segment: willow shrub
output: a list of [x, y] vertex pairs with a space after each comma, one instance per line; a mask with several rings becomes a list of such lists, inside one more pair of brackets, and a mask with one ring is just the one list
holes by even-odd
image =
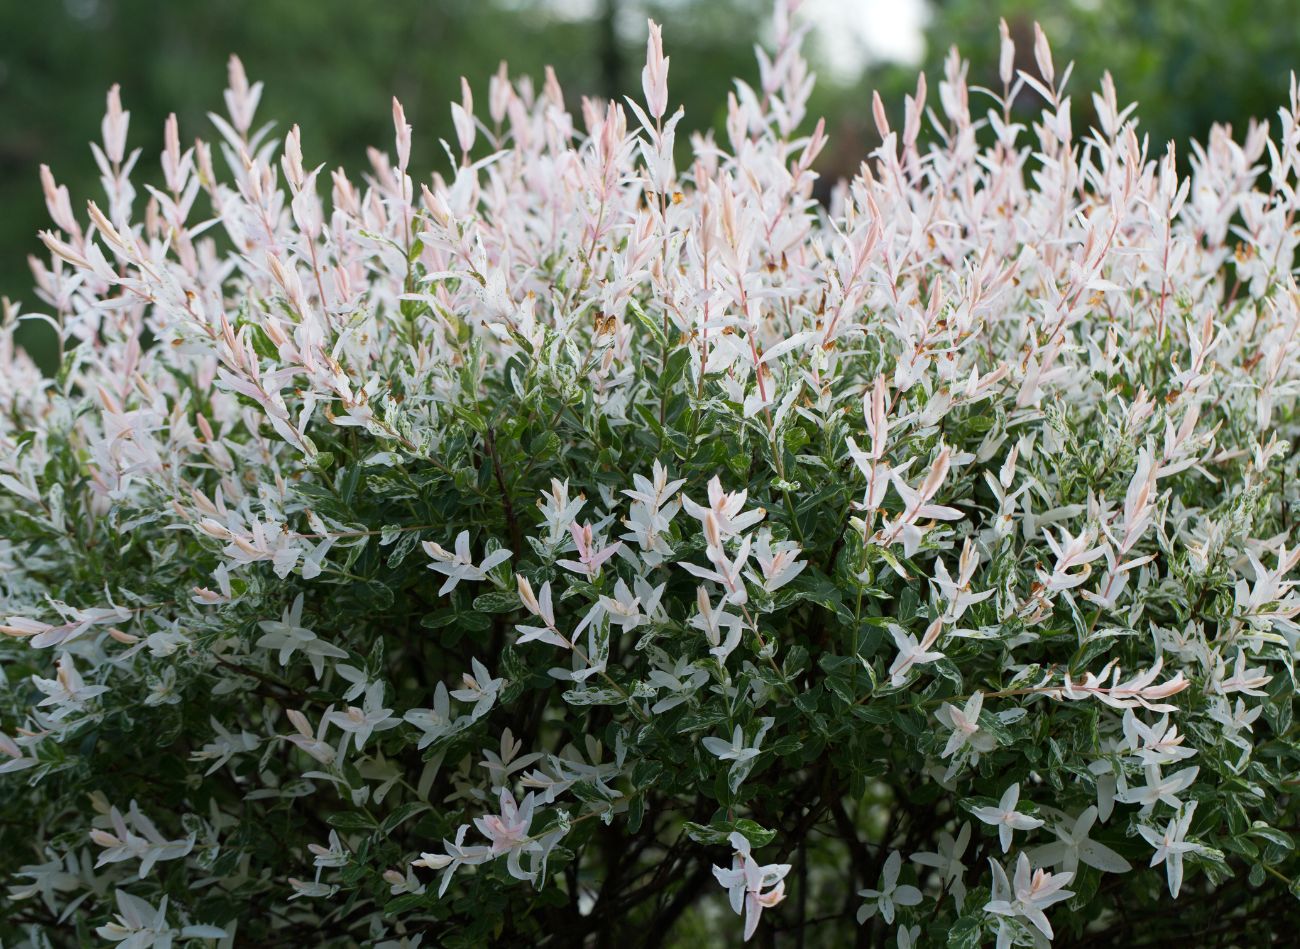
[[[174, 116], [153, 184], [143, 185], [116, 87], [95, 147], [106, 197], [82, 218], [46, 168], [50, 261], [33, 263], [44, 312], [61, 339], [57, 375], [44, 379], [11, 340], [19, 314], [7, 305], [0, 347], [0, 843], [5, 944], [437, 945], [718, 945], [752, 937], [779, 945], [1263, 945], [1297, 922], [1297, 818], [1295, 499], [1300, 318], [1295, 267], [1300, 88], [1276, 118], [1190, 148], [1190, 178], [1146, 142], [1107, 78], [1092, 99], [1097, 126], [1081, 132], [1045, 39], [1019, 57], [1005, 29], [997, 88], [972, 89], [955, 50], [932, 97], [922, 77], [897, 129], [874, 101], [882, 145], [823, 207], [811, 200], [824, 126], [803, 134], [811, 77], [783, 5], [756, 86], [737, 81], [720, 135], [679, 143], [658, 27], [651, 25], [641, 99], [566, 108], [558, 82], [492, 76], [484, 112], [464, 86], [452, 143], [419, 142], [394, 103], [395, 146], [360, 176], [308, 167], [295, 126], [280, 141], [254, 120], [261, 90], [233, 59], [216, 143], [183, 148]], [[408, 164], [415, 144], [444, 170], [417, 181]]]

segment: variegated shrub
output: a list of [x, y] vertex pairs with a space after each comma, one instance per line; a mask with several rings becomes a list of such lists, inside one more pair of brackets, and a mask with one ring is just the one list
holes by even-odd
[[569, 110], [553, 73], [539, 84], [501, 72], [453, 105], [455, 143], [424, 140], [394, 103], [396, 142], [360, 175], [312, 166], [294, 126], [280, 137], [255, 120], [261, 89], [233, 59], [215, 144], [184, 146], [173, 116], [159, 165], [129, 148], [128, 116], [114, 87], [95, 153], [106, 193], [82, 215], [46, 168], [49, 260], [33, 263], [45, 320], [60, 339], [57, 373], [46, 378], [13, 342], [18, 308], [7, 304], [0, 336], [0, 895], [0, 940], [15, 946], [212, 941], [245, 946], [724, 945], [752, 937], [783, 946], [1265, 945], [1298, 920], [1295, 570], [1300, 302], [1296, 284], [1300, 87], [1275, 117], [1191, 146], [1186, 166], [1148, 141], [1106, 77], [1081, 129], [1045, 38], [1018, 52], [1005, 31], [995, 88], [973, 88], [955, 50], [933, 95], [923, 77], [898, 116], [872, 103], [882, 145], [821, 205], [812, 198], [824, 130], [804, 115], [812, 80], [787, 3], [754, 84], [737, 82], [718, 133], [678, 142], [667, 59], [652, 23], [640, 96]]

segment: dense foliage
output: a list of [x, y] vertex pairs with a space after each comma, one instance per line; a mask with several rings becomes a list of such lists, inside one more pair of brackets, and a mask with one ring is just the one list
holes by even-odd
[[[0, 4], [0, 35], [7, 38], [0, 63], [0, 283], [0, 293], [33, 305], [26, 261], [47, 218], [36, 182], [36, 166], [44, 161], [75, 196], [88, 195], [98, 175], [84, 143], [103, 103], [87, 92], [118, 81], [137, 116], [152, 118], [132, 128], [132, 143], [151, 155], [163, 147], [160, 117], [175, 111], [184, 129], [200, 130], [229, 53], [239, 53], [248, 71], [267, 83], [262, 113], [299, 122], [313, 160], [352, 167], [364, 158], [364, 146], [387, 135], [386, 102], [396, 94], [422, 136], [454, 135], [445, 103], [465, 74], [480, 92], [490, 71], [504, 58], [515, 72], [540, 75], [545, 64], [554, 64], [572, 107], [582, 94], [617, 97], [637, 86], [645, 16], [662, 19], [675, 57], [673, 99], [686, 107], [685, 129], [721, 128], [730, 77], [749, 71], [754, 40], [770, 35], [770, 3], [760, 0], [388, 0], [378, 6], [342, 0], [222, 0], [218, 3], [178, 3], [165, 0], [53, 0]], [[997, 45], [986, 42], [996, 14], [1004, 15], [1027, 53], [1035, 20], [1042, 21], [1063, 60], [1076, 60], [1082, 85], [1093, 86], [1107, 68], [1130, 100], [1141, 102], [1143, 126], [1158, 153], [1166, 141], [1205, 137], [1213, 121], [1243, 123], [1248, 116], [1272, 113], [1289, 71], [1300, 61], [1300, 31], [1286, 28], [1295, 14], [1290, 0], [907, 0], [898, 7], [921, 6], [926, 69], [937, 71], [950, 44], [972, 54], [971, 83], [989, 85], [997, 75]], [[866, 61], [860, 77], [846, 64], [831, 72], [820, 65], [830, 28], [823, 23], [804, 46], [820, 71], [811, 109], [826, 116], [831, 145], [817, 160], [826, 181], [853, 174], [863, 152], [879, 143], [865, 103], [877, 87], [892, 111], [914, 82], [917, 64]], [[906, 10], [865, 0], [822, 0], [808, 13], [880, 11], [881, 36]], [[53, 334], [39, 324], [25, 324], [19, 335], [47, 372], [54, 358]], [[1076, 125], [1094, 121], [1086, 95], [1076, 102]], [[1036, 112], [1034, 96], [1025, 95], [1023, 118]]]
[[[12, 342], [18, 311], [6, 305], [0, 351], [0, 872], [6, 885], [0, 939], [21, 946], [221, 940], [227, 945], [701, 945], [755, 938], [783, 945], [1047, 945], [1270, 945], [1300, 918], [1294, 652], [1300, 635], [1290, 503], [1297, 477], [1300, 293], [1294, 283], [1300, 86], [1275, 120], [1192, 147], [1190, 179], [1179, 178], [1173, 155], [1151, 156], [1108, 78], [1093, 100], [1098, 127], [1075, 133], [1067, 84], [1040, 32], [1023, 73], [1004, 25], [997, 90], [968, 89], [955, 51], [932, 97], [923, 77], [896, 130], [873, 103], [883, 144], [824, 209], [810, 200], [824, 129], [798, 137], [812, 81], [784, 3], [773, 49], [728, 101], [724, 140], [693, 136], [690, 165], [678, 167], [666, 59], [652, 24], [640, 100], [565, 109], [558, 82], [493, 77], [485, 109], [464, 91], [442, 173], [411, 177], [412, 131], [396, 101], [394, 153], [373, 152], [363, 180], [305, 165], [297, 127], [278, 140], [254, 122], [261, 90], [233, 59], [217, 146], [184, 147], [170, 119], [158, 182], [141, 188], [116, 87], [95, 150], [107, 199], [78, 218], [67, 190], [45, 172], [50, 262], [38, 269], [40, 295], [61, 341], [58, 374], [47, 380]], [[1026, 89], [1044, 103], [1029, 129], [1009, 109]]]

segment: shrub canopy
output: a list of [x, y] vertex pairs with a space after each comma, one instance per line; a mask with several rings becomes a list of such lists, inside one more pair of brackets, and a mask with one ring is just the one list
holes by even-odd
[[[261, 89], [233, 59], [216, 143], [183, 148], [172, 118], [156, 184], [133, 186], [127, 117], [114, 88], [96, 151], [107, 199], [80, 218], [47, 169], [50, 262], [33, 264], [46, 311], [62, 342], [58, 376], [45, 380], [11, 341], [18, 314], [7, 305], [0, 354], [0, 830], [4, 941], [35, 946], [111, 940], [139, 948], [207, 938], [252, 945], [699, 945], [758, 937], [785, 945], [1155, 945], [1165, 938], [1260, 946], [1297, 919], [1296, 546], [1292, 537], [1300, 318], [1295, 266], [1300, 87], [1276, 119], [1193, 146], [1190, 179], [1147, 147], [1109, 80], [1094, 97], [1099, 127], [1075, 132], [1066, 82], [1041, 33], [1021, 72], [1004, 26], [1000, 89], [968, 89], [955, 50], [933, 96], [922, 77], [898, 130], [873, 103], [884, 144], [823, 209], [811, 200], [822, 126], [802, 135], [811, 76], [798, 48], [802, 30], [779, 5], [776, 45], [728, 100], [725, 134], [679, 144], [658, 28], [651, 25], [642, 98], [566, 112], [559, 84], [495, 75], [477, 109], [468, 85], [453, 108], [457, 142], [419, 142], [394, 102], [395, 146], [357, 180], [305, 164], [296, 126], [280, 141], [254, 122]], [[413, 145], [448, 169], [417, 182], [409, 169]]]

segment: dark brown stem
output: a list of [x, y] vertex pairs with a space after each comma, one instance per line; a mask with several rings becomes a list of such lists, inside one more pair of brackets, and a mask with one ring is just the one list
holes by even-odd
[[496, 449], [494, 429], [489, 428], [484, 437], [485, 443], [492, 466], [495, 479], [499, 489], [512, 545], [512, 550], [517, 558], [525, 551], [522, 532], [516, 516]]

